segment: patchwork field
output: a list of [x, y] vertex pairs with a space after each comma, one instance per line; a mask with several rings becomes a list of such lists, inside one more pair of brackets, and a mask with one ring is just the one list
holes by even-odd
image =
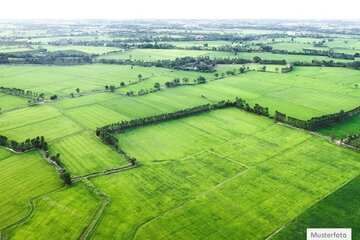
[[[218, 19], [126, 20], [49, 20], [0, 20], [0, 170], [0, 240], [47, 239], [196, 240], [202, 239], [267, 240], [305, 240], [306, 227], [352, 227], [353, 239], [360, 238], [360, 169], [359, 138], [349, 135], [360, 134], [360, 113], [343, 122], [332, 114], [360, 107], [360, 55], [359, 20], [225, 20]], [[311, 118], [321, 116], [321, 129], [307, 130], [317, 122]], [[246, 64], [230, 64], [234, 62], [250, 62]]]

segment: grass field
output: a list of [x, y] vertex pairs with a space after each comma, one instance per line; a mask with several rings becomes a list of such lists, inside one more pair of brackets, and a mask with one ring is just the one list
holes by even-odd
[[[95, 235], [95, 239], [113, 238], [130, 239], [196, 239], [204, 237], [214, 239], [218, 238], [237, 239], [244, 237], [248, 239], [262, 239], [292, 219], [320, 199], [357, 175], [360, 168], [360, 162], [357, 153], [333, 145], [323, 140], [305, 133], [275, 124], [270, 120], [235, 109], [224, 109], [183, 119], [140, 128], [118, 135], [121, 148], [136, 157], [143, 165], [135, 170], [95, 179], [94, 183], [113, 197], [112, 202]], [[212, 174], [208, 169], [217, 169]]]
[[357, 177], [349, 183], [344, 186], [303, 213], [292, 222], [285, 226], [285, 228], [275, 235], [272, 239], [277, 240], [297, 239], [302, 240], [306, 240], [306, 229], [310, 227], [313, 228], [326, 228], [330, 226], [333, 228], [352, 228], [352, 239], [360, 239], [360, 213], [359, 209], [360, 203], [360, 190], [359, 186], [360, 182], [360, 177]]
[[120, 156], [119, 154], [96, 138], [93, 131], [86, 131], [69, 136], [50, 143], [50, 150], [57, 153], [57, 152], [61, 153], [61, 160], [69, 172], [74, 176], [78, 176], [122, 166], [128, 165], [127, 161]]
[[14, 154], [2, 148], [0, 150], [0, 167], [1, 171], [0, 178], [0, 229], [1, 229], [19, 220], [30, 211], [30, 207], [28, 203], [30, 199], [47, 193], [61, 186], [60, 180], [54, 168], [46, 162], [38, 151], [33, 151], [21, 154]]
[[36, 209], [32, 217], [18, 228], [12, 229], [10, 231], [7, 235], [12, 239], [53, 239], [77, 239], [88, 222], [91, 218], [100, 202], [99, 198], [91, 193], [84, 184], [77, 184], [70, 188], [65, 188], [50, 194], [48, 194], [36, 199], [35, 203]]

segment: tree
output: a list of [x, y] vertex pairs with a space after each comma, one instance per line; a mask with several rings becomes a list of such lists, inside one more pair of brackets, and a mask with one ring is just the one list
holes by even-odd
[[76, 91], [79, 95], [80, 91], [80, 88], [76, 88]]
[[105, 85], [105, 89], [108, 90], [109, 88], [109, 86], [107, 85]]
[[138, 76], [139, 81], [141, 81], [143, 77], [140, 73]]
[[355, 88], [358, 88], [358, 84], [355, 84]]
[[70, 186], [72, 183], [72, 181], [69, 173], [64, 169], [63, 169], [60, 174], [60, 177], [63, 181], [66, 186]]
[[58, 98], [58, 96], [56, 95], [54, 95], [50, 97], [50, 100], [54, 100]]
[[258, 63], [262, 61], [262, 60], [259, 56], [255, 56], [253, 59], [254, 63]]
[[185, 77], [183, 79], [182, 77], [182, 82], [185, 84], [189, 82], [189, 78]]
[[244, 66], [239, 68], [240, 73], [244, 73], [245, 71], [245, 67]]
[[70, 95], [73, 99], [74, 97], [74, 93], [72, 92], [71, 91]]
[[115, 90], [115, 86], [114, 85], [110, 85], [109, 89], [110, 89], [111, 92], [114, 92]]
[[214, 75], [217, 79], [219, 77], [219, 73], [215, 73]]
[[160, 89], [160, 84], [161, 83], [157, 82], [155, 83], [154, 84], [154, 88], [159, 89]]
[[206, 81], [206, 80], [203, 76], [199, 76], [197, 79], [197, 83], [200, 84], [207, 82]]
[[125, 85], [124, 81], [123, 83], [122, 81], [120, 84], [121, 87], [124, 87]]

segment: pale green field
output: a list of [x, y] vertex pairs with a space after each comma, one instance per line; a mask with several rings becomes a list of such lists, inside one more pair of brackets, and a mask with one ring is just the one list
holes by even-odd
[[98, 58], [109, 59], [125, 59], [123, 60], [129, 59], [133, 60], [152, 61], [169, 59], [172, 60], [176, 59], [178, 57], [186, 57], [184, 56], [196, 57], [210, 55], [212, 54], [212, 51], [190, 50], [167, 49], [135, 49], [137, 50], [126, 51], [119, 53], [110, 54], [105, 56], [101, 56]]
[[277, 54], [258, 52], [260, 53], [252, 52], [250, 53], [238, 53], [237, 56], [239, 58], [249, 59], [253, 59], [256, 55], [257, 56], [264, 60], [285, 60], [288, 62], [311, 62], [312, 60], [316, 60], [320, 61], [324, 60], [328, 61], [332, 60], [335, 62], [350, 62], [351, 60], [340, 59], [336, 59], [323, 56], [300, 55], [282, 54]]
[[118, 153], [97, 139], [93, 131], [87, 131], [72, 135], [53, 142], [51, 142], [50, 149], [52, 152], [61, 153], [61, 161], [69, 172], [74, 176], [78, 176], [122, 166], [128, 165], [127, 161], [121, 157]]
[[62, 186], [62, 184], [55, 169], [46, 162], [38, 151], [32, 151], [27, 153], [15, 154], [1, 148], [0, 151], [0, 170], [1, 168], [0, 179], [0, 229], [1, 229], [19, 220], [23, 217], [30, 211], [30, 207], [28, 203], [30, 199], [45, 194]]
[[58, 46], [44, 45], [46, 46], [41, 46], [46, 49], [50, 52], [59, 51], [70, 50], [74, 50], [84, 52], [90, 54], [100, 54], [100, 55], [109, 53], [117, 51], [121, 51], [123, 49], [112, 47], [103, 47], [85, 46]]
[[19, 52], [30, 51], [34, 49], [27, 47], [17, 47], [13, 46], [15, 47], [0, 47], [0, 53], [10, 53]]
[[1, 111], [6, 110], [7, 110], [22, 106], [26, 106], [28, 102], [28, 99], [16, 96], [9, 95], [2, 93], [0, 93], [0, 105]]
[[345, 182], [355, 177], [360, 169], [360, 161], [357, 153], [333, 145], [323, 140], [300, 131], [278, 125], [267, 119], [236, 109], [224, 109], [179, 120], [138, 128], [118, 135], [121, 148], [135, 156], [143, 165], [136, 169], [118, 174], [95, 179], [94, 183], [112, 197], [112, 204], [106, 213], [95, 234], [94, 239], [116, 238], [121, 239], [194, 239], [205, 238], [217, 239], [226, 237], [228, 239], [263, 239], [295, 217], [318, 200], [333, 191]]
[[90, 220], [95, 212], [97, 207], [100, 203], [100, 199], [93, 194], [84, 184], [77, 184], [69, 188], [64, 188], [53, 193], [42, 196], [35, 201], [36, 210], [31, 218], [19, 227], [11, 230], [7, 235], [12, 239], [71, 239], [77, 239], [80, 235], [83, 229]]
[[205, 44], [209, 45], [206, 47], [210, 49], [213, 47], [217, 47], [221, 46], [232, 45], [232, 42], [226, 41], [172, 41], [170, 42], [159, 42], [158, 44], [164, 43], [173, 45], [178, 47], [185, 48], [194, 46], [199, 47], [204, 47], [204, 43]]
[[54, 94], [69, 96], [71, 92], [76, 93], [75, 89], [80, 88], [81, 92], [91, 91], [95, 89], [105, 89], [105, 85], [114, 85], [118, 87], [122, 81], [126, 83], [138, 81], [138, 75], [141, 74], [145, 78], [171, 71], [169, 69], [159, 68], [133, 67], [125, 65], [106, 65], [96, 64], [94, 65], [66, 66], [34, 66], [30, 65], [22, 66], [0, 66], [0, 86], [11, 87], [17, 86], [16, 87], [26, 90], [31, 90], [39, 93], [44, 92], [47, 98]]

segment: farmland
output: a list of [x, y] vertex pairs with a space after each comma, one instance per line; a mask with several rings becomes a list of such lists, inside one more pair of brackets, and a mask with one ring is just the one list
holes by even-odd
[[242, 239], [250, 240], [271, 239], [305, 239], [307, 227], [352, 227], [354, 237], [359, 237], [359, 196], [360, 156], [359, 152], [360, 130], [360, 76], [358, 22], [316, 21], [229, 20], [89, 21], [33, 21], [18, 23], [0, 21], [0, 229], [1, 240], [20, 239]]
[[[198, 226], [203, 226], [203, 230], [215, 238], [233, 232], [233, 239], [245, 235], [249, 238], [261, 238], [267, 235], [302, 211], [306, 205], [314, 202], [322, 197], [329, 190], [334, 190], [349, 179], [355, 176], [358, 170], [352, 168], [360, 168], [360, 163], [356, 153], [338, 148], [334, 148], [323, 140], [285, 127], [275, 125], [270, 121], [236, 110], [228, 109], [186, 119], [143, 128], [118, 135], [121, 147], [129, 152], [136, 153], [139, 160], [144, 162], [144, 166], [132, 172], [96, 179], [95, 184], [111, 195], [121, 196], [120, 192], [127, 190], [127, 194], [119, 199], [114, 199], [113, 203], [94, 237], [101, 239], [116, 235], [116, 238], [130, 238], [134, 236], [140, 239], [152, 238], [155, 233], [157, 238], [190, 238], [203, 236], [204, 232]], [[224, 177], [207, 173], [208, 169], [223, 169], [218, 172], [233, 173]], [[257, 235], [246, 235], [254, 232], [260, 222], [265, 225], [262, 232]], [[307, 158], [307, 151], [316, 146], [322, 150]], [[128, 209], [119, 223], [117, 212], [123, 208]], [[255, 144], [257, 144], [259, 153], [256, 160], [251, 158]], [[235, 224], [220, 230], [217, 226], [223, 226], [230, 218]], [[347, 159], [343, 161], [331, 161], [346, 152]], [[177, 190], [171, 187], [174, 181], [185, 185]], [[241, 217], [249, 207], [254, 209], [245, 218]], [[206, 226], [200, 224], [203, 218], [209, 219]], [[133, 228], [129, 230], [128, 224], [136, 220], [139, 224], [132, 224]], [[207, 159], [205, 166], [197, 167], [199, 163], [203, 163], [203, 159]], [[219, 122], [224, 123], [225, 129], [218, 127]], [[115, 228], [106, 227], [115, 223], [119, 225]], [[163, 199], [157, 196], [157, 192], [162, 192]], [[199, 177], [206, 177], [205, 184], [197, 185], [205, 181]], [[237, 166], [234, 170], [226, 169], [232, 166]], [[286, 137], [289, 141], [283, 141], [280, 137]], [[279, 142], [270, 142], [274, 139], [279, 139]], [[186, 186], [191, 186], [191, 191], [187, 190]], [[270, 180], [272, 187], [267, 189]], [[330, 183], [327, 179], [335, 177]], [[196, 143], [190, 137], [198, 139]], [[245, 191], [236, 191], [240, 187]], [[212, 205], [205, 209], [204, 205]], [[138, 202], [130, 201], [137, 198]], [[312, 184], [316, 178], [317, 184]], [[192, 184], [186, 181], [196, 181]], [[196, 168], [197, 174], [192, 173]], [[146, 141], [149, 137], [153, 141]], [[278, 208], [273, 207], [276, 202]], [[300, 203], [298, 199], [305, 200]], [[171, 174], [170, 178], [165, 174]], [[208, 176], [217, 179], [212, 180]], [[134, 142], [138, 143], [135, 147]]]

